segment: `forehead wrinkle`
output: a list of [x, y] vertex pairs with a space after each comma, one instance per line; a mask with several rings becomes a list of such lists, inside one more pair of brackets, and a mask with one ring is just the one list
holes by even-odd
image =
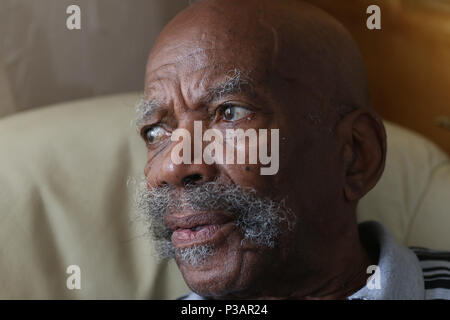
[[[172, 49], [176, 50], [183, 47], [183, 50], [180, 49], [181, 53], [174, 54], [174, 58], [170, 61], [163, 64], [152, 70], [147, 70], [148, 73], [155, 73], [163, 69], [172, 67], [174, 69], [181, 66], [181, 67], [189, 65], [193, 72], [198, 71], [204, 68], [207, 63], [209, 59], [206, 51], [213, 51], [218, 49], [214, 48], [197, 47], [187, 48], [183, 45], [179, 45]], [[161, 54], [168, 55], [168, 53], [163, 50]], [[213, 57], [218, 53], [214, 53], [210, 55]], [[183, 53], [189, 49], [189, 53]]]
[[206, 101], [210, 102], [215, 100], [219, 100], [228, 95], [238, 94], [245, 91], [253, 94], [253, 87], [252, 80], [246, 75], [240, 71], [236, 68], [228, 73], [225, 81], [211, 88], [207, 88]]
[[[182, 97], [186, 103], [193, 106], [191, 109], [197, 109], [197, 107], [207, 105], [215, 101], [220, 100], [227, 96], [245, 93], [254, 97], [255, 94], [252, 79], [244, 73], [235, 68], [226, 73], [225, 79], [221, 82], [213, 84], [209, 87], [205, 87], [205, 81], [209, 82], [208, 76], [201, 76], [201, 81], [196, 81], [194, 76], [190, 78], [187, 90], [181, 90]], [[200, 94], [193, 94], [196, 90], [194, 89], [200, 89]]]
[[[210, 82], [209, 77], [205, 72], [199, 76], [201, 80], [197, 82], [195, 74], [199, 70], [189, 72], [189, 80], [184, 90], [182, 88], [182, 81], [176, 83], [181, 87], [177, 89], [186, 104], [191, 104], [198, 105], [211, 103], [212, 101], [219, 100], [226, 96], [236, 94], [246, 93], [254, 96], [254, 89], [253, 80], [248, 76], [246, 72], [242, 72], [237, 68], [235, 68], [226, 73], [225, 80], [216, 84], [211, 85], [210, 87], [206, 87], [205, 82]], [[152, 85], [148, 85], [148, 90], [157, 90]], [[162, 78], [157, 78], [151, 82], [157, 81], [164, 82]], [[212, 67], [207, 66], [200, 69], [206, 71]], [[199, 95], [193, 93], [199, 89], [201, 93]]]
[[[175, 62], [174, 62], [177, 66], [183, 64], [189, 64], [193, 71], [197, 71], [203, 68], [204, 68], [205, 64], [207, 63], [208, 59], [206, 51], [213, 50], [215, 49], [211, 48], [198, 48], [198, 47], [188, 54], [181, 55], [181, 54], [176, 56]], [[194, 63], [190, 62], [193, 61]]]

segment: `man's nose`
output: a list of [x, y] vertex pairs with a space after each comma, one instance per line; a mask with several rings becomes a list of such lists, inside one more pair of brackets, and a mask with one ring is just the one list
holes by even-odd
[[[204, 142], [201, 135], [195, 135], [195, 130], [193, 125], [190, 123], [182, 127], [186, 129], [185, 134], [190, 135], [191, 146], [190, 151], [183, 149], [183, 155], [186, 150], [190, 161], [184, 161], [187, 159], [183, 157], [183, 161], [179, 162], [173, 155], [175, 151], [175, 147], [179, 142], [172, 143], [170, 149], [161, 154], [161, 159], [159, 159], [159, 165], [155, 166], [150, 170], [154, 180], [149, 177], [154, 182], [151, 184], [161, 185], [168, 184], [173, 186], [182, 187], [193, 184], [199, 184], [215, 180], [218, 173], [216, 164], [206, 164], [202, 156], [204, 148], [206, 147], [206, 142]], [[195, 143], [199, 145], [201, 150], [200, 154], [194, 152], [195, 148]]]
[[179, 187], [185, 187], [188, 185], [196, 184], [200, 184], [206, 182], [213, 181], [216, 176], [216, 168], [214, 165], [200, 164], [176, 164], [172, 162], [170, 156], [164, 160], [164, 162], [161, 167], [158, 176], [159, 176], [157, 184], [162, 185], [167, 184]]

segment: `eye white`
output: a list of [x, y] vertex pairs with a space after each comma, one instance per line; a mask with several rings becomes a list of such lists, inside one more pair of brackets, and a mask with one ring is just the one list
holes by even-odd
[[236, 121], [241, 119], [247, 116], [251, 113], [251, 111], [243, 107], [235, 106], [227, 106], [224, 111], [223, 113], [224, 115], [224, 119], [228, 121]]
[[151, 143], [155, 143], [160, 141], [163, 137], [167, 135], [167, 131], [160, 126], [153, 126], [148, 130], [146, 134], [148, 142]]

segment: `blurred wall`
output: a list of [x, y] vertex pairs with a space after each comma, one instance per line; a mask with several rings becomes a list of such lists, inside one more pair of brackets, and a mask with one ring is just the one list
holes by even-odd
[[[16, 111], [73, 99], [133, 90], [141, 90], [143, 85], [145, 61], [152, 44], [164, 25], [178, 12], [188, 5], [188, 0], [8, 0], [0, 0], [0, 96], [0, 116]], [[81, 30], [67, 30], [66, 25], [67, 14], [65, 9], [72, 4], [80, 5], [81, 11]]]
[[1, 117], [14, 112], [15, 110], [15, 103], [13, 99], [10, 85], [9, 80], [3, 65], [2, 60], [0, 55], [0, 117]]
[[[400, 124], [423, 134], [450, 153], [450, 0], [307, 0], [311, 3], [323, 8], [343, 23], [350, 31], [360, 46], [367, 68], [373, 106], [384, 118]], [[381, 30], [368, 30], [366, 26], [366, 8], [374, 3], [381, 8]]]

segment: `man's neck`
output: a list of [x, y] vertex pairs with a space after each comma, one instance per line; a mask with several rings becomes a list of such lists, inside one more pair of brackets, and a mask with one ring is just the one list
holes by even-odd
[[[357, 231], [352, 241], [346, 240], [342, 242], [342, 246], [335, 245], [326, 265], [322, 262], [317, 264], [322, 268], [317, 267], [317, 272], [311, 272], [307, 277], [308, 281], [301, 281], [301, 290], [292, 290], [290, 295], [284, 298], [291, 299], [312, 299], [316, 300], [339, 299], [345, 299], [353, 294], [365, 286], [370, 275], [367, 271], [368, 266], [377, 264], [378, 258], [378, 253], [372, 248], [366, 248], [361, 244]], [[304, 275], [298, 278], [306, 279]], [[294, 276], [291, 279], [291, 281], [297, 277]]]
[[352, 241], [347, 240], [343, 243], [341, 248], [338, 247], [335, 252], [339, 253], [331, 259], [330, 268], [328, 272], [324, 272], [323, 277], [329, 281], [322, 282], [318, 279], [318, 283], [324, 284], [311, 294], [307, 294], [302, 296], [298, 296], [299, 299], [321, 299], [325, 300], [330, 299], [345, 299], [359, 290], [367, 284], [367, 280], [370, 275], [366, 272], [370, 265], [376, 265], [378, 262], [378, 253], [375, 248], [367, 247], [362, 244], [358, 232], [354, 236]]

